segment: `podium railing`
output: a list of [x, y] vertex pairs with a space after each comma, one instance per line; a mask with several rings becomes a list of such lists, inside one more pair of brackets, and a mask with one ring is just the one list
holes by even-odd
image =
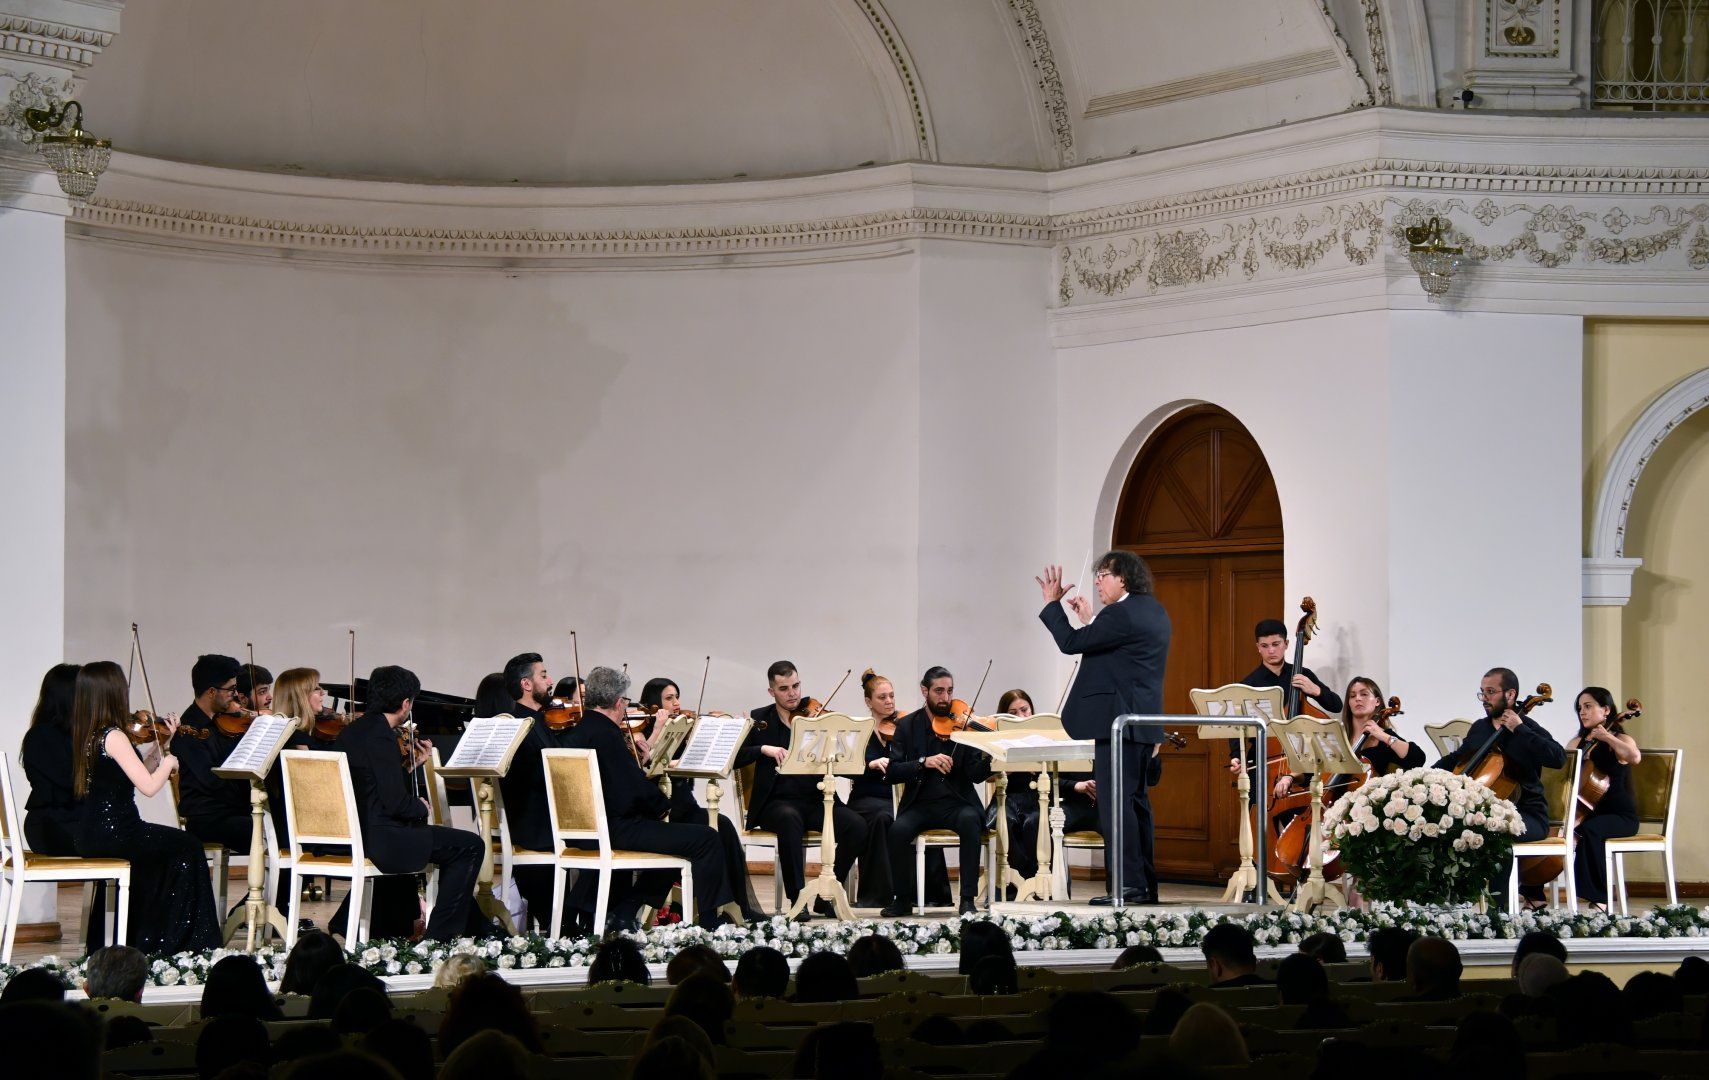
[[[1258, 826], [1253, 830], [1257, 879], [1254, 891], [1256, 907], [1267, 908], [1267, 813], [1270, 794], [1261, 763], [1266, 759], [1268, 722], [1261, 716], [1227, 715], [1223, 716], [1122, 714], [1116, 717], [1111, 726], [1111, 776], [1113, 793], [1123, 792], [1123, 756], [1119, 751], [1127, 728], [1138, 725], [1154, 725], [1206, 727], [1250, 727], [1256, 729], [1256, 760], [1258, 764], [1258, 782], [1251, 785], [1257, 794], [1254, 806]], [[1123, 826], [1126, 808], [1112, 806], [1109, 870], [1112, 909], [1125, 908], [1122, 876]]]

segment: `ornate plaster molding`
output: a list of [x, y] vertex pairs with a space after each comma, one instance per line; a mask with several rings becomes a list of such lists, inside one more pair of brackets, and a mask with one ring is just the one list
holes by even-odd
[[1372, 91], [1375, 104], [1379, 106], [1393, 104], [1393, 92], [1382, 16], [1378, 0], [1361, 0], [1363, 11], [1366, 36], [1371, 59], [1374, 85]]
[[901, 34], [880, 0], [854, 0], [888, 57], [900, 85], [913, 125], [912, 136], [917, 145], [917, 156], [920, 160], [937, 161], [935, 137], [924, 92], [913, 61]]
[[1654, 400], [1640, 415], [1619, 443], [1610, 459], [1599, 486], [1588, 544], [1590, 559], [1613, 560], [1626, 559], [1626, 529], [1628, 514], [1642, 472], [1666, 438], [1695, 413], [1709, 406], [1709, 366], [1682, 379]]
[[1342, 34], [1327, 0], [1320, 0], [1318, 8], [1321, 19], [1333, 42], [1331, 51], [1335, 54], [1337, 62], [1358, 92], [1349, 100], [1352, 107], [1369, 106], [1375, 103], [1373, 88], [1360, 69], [1345, 38]]
[[108, 31], [10, 14], [0, 13], [0, 63], [13, 57], [40, 62], [47, 62], [68, 68], [85, 68], [93, 64], [100, 52], [111, 44], [114, 34]]
[[106, 199], [96, 195], [75, 212], [75, 222], [92, 230], [159, 235], [181, 242], [340, 255], [407, 256], [493, 260], [529, 260], [716, 255], [797, 251], [930, 237], [1032, 245], [1048, 244], [1051, 236], [1048, 216], [967, 210], [913, 208], [775, 225], [570, 231], [457, 229], [401, 226], [361, 226], [275, 220]]
[[1068, 167], [1077, 162], [1072, 121], [1062, 78], [1056, 62], [1042, 17], [1034, 0], [1008, 0], [1018, 29], [1039, 77], [1037, 84], [1052, 132], [1059, 166]]

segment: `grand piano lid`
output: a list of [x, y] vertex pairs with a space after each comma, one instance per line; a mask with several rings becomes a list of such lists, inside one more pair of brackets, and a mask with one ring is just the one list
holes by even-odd
[[[474, 716], [474, 699], [422, 689], [415, 698], [412, 717], [421, 729], [426, 732], [460, 731], [464, 724]], [[320, 683], [331, 699], [327, 705], [339, 712], [344, 712], [351, 695], [349, 684], [326, 682]], [[355, 714], [359, 715], [364, 711], [368, 680], [364, 678], [357, 678], [355, 688]]]

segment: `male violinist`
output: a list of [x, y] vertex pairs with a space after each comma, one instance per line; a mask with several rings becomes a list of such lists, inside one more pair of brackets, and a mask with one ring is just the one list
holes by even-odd
[[[1301, 698], [1311, 700], [1327, 715], [1338, 715], [1343, 709], [1342, 698], [1308, 667], [1303, 666], [1297, 671], [1287, 659], [1288, 628], [1280, 619], [1260, 620], [1255, 629], [1255, 642], [1260, 662], [1241, 682], [1260, 689], [1283, 688], [1285, 695], [1290, 688], [1298, 692]], [[1246, 764], [1253, 781], [1257, 783], [1257, 770], [1263, 763], [1263, 755], [1255, 750], [1253, 740], [1229, 739], [1229, 773], [1238, 773], [1240, 766], [1239, 758], [1242, 741], [1247, 745]], [[1276, 799], [1285, 796], [1295, 785], [1295, 777], [1285, 774], [1277, 780], [1273, 794]], [[1278, 716], [1272, 720], [1289, 719]]]
[[[219, 731], [215, 718], [229, 711], [238, 694], [242, 667], [236, 659], [215, 653], [199, 656], [190, 672], [195, 701], [182, 712], [179, 725], [207, 733], [203, 738], [179, 738], [173, 747], [181, 763], [177, 792], [179, 812], [189, 830], [205, 843], [219, 843], [232, 853], [246, 854], [250, 847], [252, 828], [249, 784], [245, 780], [219, 778], [211, 770], [221, 765], [240, 739]], [[282, 799], [274, 799], [276, 825], [282, 814]]]
[[[1163, 682], [1172, 630], [1168, 614], [1153, 593], [1151, 574], [1142, 559], [1128, 551], [1112, 550], [1099, 559], [1093, 581], [1101, 606], [1095, 617], [1085, 596], [1066, 599], [1084, 626], [1073, 629], [1061, 605], [1073, 585], [1063, 585], [1061, 566], [1046, 567], [1042, 577], [1036, 578], [1046, 604], [1039, 614], [1062, 653], [1081, 655], [1081, 666], [1063, 712], [1063, 727], [1072, 738], [1094, 740], [1094, 784], [1100, 828], [1105, 840], [1105, 865], [1112, 878], [1119, 857], [1124, 903], [1157, 903], [1158, 880], [1154, 863], [1154, 827], [1146, 783], [1149, 764], [1165, 734], [1157, 725], [1129, 726], [1119, 747], [1111, 746], [1113, 720], [1122, 714], [1161, 714], [1163, 703]], [[1113, 851], [1113, 813], [1123, 813], [1123, 851]], [[1121, 753], [1123, 770], [1121, 790], [1114, 788], [1113, 753]], [[1089, 902], [1095, 905], [1112, 905], [1114, 888]]]
[[[538, 852], [553, 851], [553, 831], [548, 811], [542, 750], [567, 745], [564, 733], [552, 732], [546, 727], [543, 710], [554, 694], [554, 685], [540, 653], [528, 652], [512, 657], [503, 668], [504, 689], [513, 703], [510, 715], [533, 721], [529, 731], [514, 756], [509, 771], [498, 783], [512, 848]], [[550, 866], [517, 866], [511, 875], [528, 906], [529, 918], [551, 936], [558, 932], [547, 926], [552, 905], [553, 871]]]
[[[800, 675], [792, 661], [779, 660], [767, 670], [767, 691], [772, 703], [752, 711], [750, 732], [736, 758], [737, 769], [754, 766], [746, 814], [747, 829], [770, 831], [776, 835], [776, 854], [787, 900], [792, 904], [805, 885], [805, 848], [807, 831], [822, 829], [824, 807], [816, 776], [779, 774], [778, 767], [788, 756], [794, 718], [805, 714]], [[838, 796], [833, 803], [833, 822], [836, 844], [834, 873], [847, 888], [847, 877], [866, 844], [869, 825]], [[818, 914], [832, 915], [830, 904], [822, 899], [814, 906]], [[805, 922], [812, 916], [804, 909], [797, 918]]]
[[959, 839], [959, 914], [975, 913], [985, 809], [973, 785], [988, 779], [992, 772], [990, 757], [974, 748], [953, 742], [948, 733], [959, 725], [953, 716], [954, 678], [947, 669], [933, 665], [920, 679], [926, 705], [897, 722], [888, 760], [875, 758], [870, 765], [881, 770], [892, 785], [904, 785], [896, 816], [889, 833], [890, 863], [893, 875], [894, 899], [880, 914], [887, 918], [903, 917], [912, 911], [916, 877], [905, 869], [914, 864], [913, 849], [919, 834], [934, 829], [953, 830]]
[[[597, 667], [588, 673], [584, 688], [585, 713], [566, 739], [569, 746], [594, 750], [613, 848], [688, 858], [693, 868], [695, 914], [701, 927], [710, 929], [721, 923], [720, 909], [732, 901], [718, 831], [708, 826], [664, 821], [671, 802], [636, 761], [622, 727], [628, 712], [629, 676], [608, 667]], [[667, 868], [636, 872], [633, 885], [614, 900], [606, 930], [636, 930], [639, 910], [644, 905], [662, 907], [679, 872]]]
[[[1542, 768], [1562, 768], [1566, 762], [1566, 751], [1540, 723], [1516, 711], [1520, 683], [1515, 673], [1506, 667], [1491, 668], [1482, 678], [1478, 695], [1486, 715], [1473, 723], [1461, 745], [1435, 763], [1434, 768], [1451, 770], [1469, 761], [1499, 732], [1495, 747], [1505, 756], [1505, 775], [1519, 786], [1514, 802], [1524, 822], [1526, 832], [1514, 842], [1533, 842], [1547, 837], [1549, 830], [1548, 801], [1540, 779]], [[1511, 856], [1501, 865], [1490, 885], [1505, 896], [1511, 865]], [[1543, 886], [1520, 886], [1528, 907], [1543, 906]]]

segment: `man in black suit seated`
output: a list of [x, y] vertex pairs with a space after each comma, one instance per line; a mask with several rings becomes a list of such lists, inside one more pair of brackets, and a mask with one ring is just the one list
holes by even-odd
[[1253, 938], [1243, 925], [1224, 921], [1207, 930], [1201, 944], [1212, 988], [1235, 987], [1253, 985], [1268, 985], [1269, 981], [1256, 974], [1256, 961]]
[[[553, 834], [547, 806], [542, 750], [567, 745], [568, 732], [553, 732], [546, 727], [543, 710], [554, 694], [554, 684], [539, 653], [528, 652], [512, 657], [503, 668], [504, 689], [511, 702], [510, 715], [534, 721], [499, 785], [512, 848], [548, 852], [553, 851]], [[552, 906], [553, 872], [550, 866], [517, 866], [512, 877], [528, 906], [529, 919], [549, 935], [556, 932], [546, 926]]]
[[[718, 832], [709, 826], [666, 822], [671, 801], [641, 769], [620, 726], [628, 712], [629, 676], [608, 667], [597, 667], [588, 673], [583, 687], [585, 712], [567, 740], [567, 745], [595, 751], [612, 848], [682, 857], [692, 864], [695, 914], [701, 927], [714, 928], [722, 921], [719, 909], [732, 901]], [[633, 882], [612, 903], [605, 930], [636, 929], [641, 906], [662, 907], [679, 874], [675, 869], [637, 871]]]
[[[493, 929], [473, 904], [473, 892], [482, 866], [483, 840], [471, 832], [429, 824], [429, 803], [411, 791], [409, 774], [430, 756], [432, 746], [426, 739], [418, 742], [417, 759], [407, 766], [400, 753], [397, 728], [408, 719], [421, 683], [414, 673], [397, 665], [374, 668], [368, 684], [367, 711], [342, 731], [336, 742], [348, 759], [366, 857], [387, 876], [421, 874], [430, 863], [439, 868], [437, 896], [424, 934], [428, 940], [447, 941], [463, 935], [486, 935]], [[331, 925], [348, 925], [348, 895]]]
[[[1097, 563], [1094, 584], [1101, 606], [1095, 617], [1085, 596], [1066, 599], [1084, 625], [1074, 630], [1061, 604], [1073, 585], [1063, 586], [1061, 566], [1049, 567], [1036, 580], [1046, 601], [1040, 615], [1062, 653], [1082, 656], [1071, 694], [1063, 709], [1063, 727], [1073, 739], [1094, 740], [1094, 784], [1108, 875], [1117, 864], [1111, 840], [1113, 812], [1123, 812], [1123, 850], [1119, 854], [1124, 903], [1156, 903], [1158, 884], [1154, 863], [1154, 829], [1146, 782], [1149, 763], [1164, 732], [1156, 725], [1128, 726], [1121, 747], [1123, 774], [1121, 791], [1114, 790], [1111, 736], [1113, 719], [1122, 714], [1161, 714], [1163, 705], [1163, 682], [1171, 634], [1170, 617], [1153, 594], [1151, 574], [1139, 556], [1120, 550], [1107, 552]], [[1093, 905], [1111, 905], [1112, 894], [1091, 899]]]
[[960, 914], [975, 912], [986, 809], [973, 786], [992, 775], [990, 756], [938, 733], [934, 719], [947, 728], [951, 726], [954, 679], [947, 669], [934, 665], [921, 678], [927, 705], [898, 721], [889, 759], [875, 759], [871, 765], [882, 768], [891, 785], [905, 784], [889, 837], [894, 899], [881, 913], [886, 918], [901, 917], [912, 912], [915, 882], [913, 850], [918, 835], [932, 829], [954, 830], [959, 840]]
[[[751, 711], [751, 730], [735, 760], [736, 768], [755, 766], [747, 802], [747, 829], [769, 831], [776, 835], [776, 853], [785, 896], [792, 905], [805, 885], [805, 833], [822, 829], [824, 806], [816, 775], [780, 775], [777, 768], [788, 756], [794, 718], [808, 713], [798, 671], [791, 661], [779, 660], [767, 669], [767, 687], [772, 703]], [[867, 841], [868, 823], [838, 796], [833, 803], [833, 824], [836, 847], [834, 873], [844, 885]], [[822, 915], [834, 914], [828, 902], [820, 899], [813, 910]], [[812, 915], [804, 909], [796, 918], [806, 922]]]
[[[1295, 714], [1304, 711], [1303, 702], [1308, 699], [1328, 717], [1342, 713], [1344, 702], [1334, 690], [1322, 682], [1312, 669], [1302, 666], [1297, 672], [1288, 658], [1288, 627], [1279, 619], [1262, 619], [1255, 627], [1255, 646], [1261, 662], [1241, 682], [1260, 689], [1277, 688], [1283, 689], [1285, 706], [1291, 696]], [[1256, 752], [1253, 740], [1249, 737], [1244, 739], [1244, 755], [1249, 777], [1254, 784], [1258, 782], [1258, 769], [1263, 765], [1264, 755]], [[1242, 753], [1242, 739], [1230, 739], [1228, 772], [1238, 775]], [[1273, 794], [1274, 798], [1283, 798], [1295, 784], [1295, 778], [1285, 774], [1278, 778]]]
[[[1533, 719], [1516, 711], [1520, 682], [1512, 669], [1498, 667], [1490, 669], [1480, 681], [1479, 697], [1487, 715], [1473, 723], [1461, 745], [1435, 763], [1434, 768], [1450, 770], [1469, 761], [1499, 732], [1501, 737], [1496, 744], [1505, 757], [1505, 774], [1519, 785], [1513, 802], [1524, 822], [1526, 832], [1514, 842], [1536, 842], [1549, 834], [1549, 807], [1541, 776], [1542, 768], [1560, 769], [1567, 763], [1566, 751], [1547, 729]], [[1506, 896], [1511, 867], [1511, 856], [1499, 866], [1490, 883], [1491, 891]], [[1543, 906], [1543, 886], [1521, 886], [1521, 892], [1528, 906]]]

